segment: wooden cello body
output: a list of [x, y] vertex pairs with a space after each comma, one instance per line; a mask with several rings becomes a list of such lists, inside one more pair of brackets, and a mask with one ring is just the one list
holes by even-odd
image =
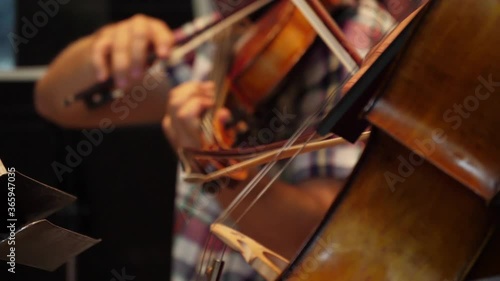
[[442, 0], [429, 3], [405, 48], [382, 76], [371, 99], [362, 110], [351, 115], [360, 116], [372, 126], [372, 134], [364, 153], [344, 189], [331, 207], [322, 223], [302, 251], [280, 277], [281, 280], [340, 280], [344, 281], [373, 280], [438, 281], [469, 280], [500, 275], [498, 217], [500, 210], [496, 207], [500, 185], [500, 86], [500, 0]]

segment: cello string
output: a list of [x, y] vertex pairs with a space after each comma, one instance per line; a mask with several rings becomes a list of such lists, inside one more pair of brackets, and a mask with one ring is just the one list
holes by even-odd
[[[323, 39], [325, 43], [336, 56], [343, 64], [347, 72], [351, 74], [355, 72], [359, 69], [357, 64], [341, 44], [324, 24], [318, 16], [304, 0], [292, 0], [294, 3], [303, 13], [309, 20], [310, 24], [316, 29], [318, 33]], [[251, 192], [264, 176], [274, 165], [277, 161], [269, 162], [254, 178], [226, 209], [221, 216], [219, 221], [226, 220], [236, 207], [240, 205], [242, 200]], [[292, 137], [284, 146], [284, 148], [288, 148], [295, 142], [298, 137], [299, 130]], [[276, 155], [275, 159], [277, 159], [281, 152]], [[306, 130], [302, 130], [300, 132], [302, 133]]]
[[[204, 243], [203, 250], [201, 254], [200, 259], [197, 263], [195, 274], [195, 280], [199, 281], [203, 281], [203, 272], [208, 268], [212, 253], [212, 248], [213, 234], [210, 232]], [[213, 133], [210, 127], [212, 114], [212, 110], [208, 109], [201, 119], [200, 125], [202, 133], [202, 138], [204, 137], [204, 144], [213, 144]], [[211, 40], [215, 48], [215, 53], [212, 57], [212, 61], [219, 61], [222, 56], [221, 51], [224, 40], [221, 37], [225, 38], [224, 34], [227, 34], [227, 28], [222, 35], [214, 35]], [[209, 75], [208, 80], [217, 80], [220, 75], [220, 64], [212, 64], [213, 68]], [[193, 209], [196, 209], [196, 204], [203, 194], [203, 188], [201, 187], [195, 189], [193, 196]], [[195, 160], [194, 162], [200, 171], [205, 168]]]
[[[291, 157], [275, 174], [267, 184], [264, 189], [260, 192], [244, 211], [234, 222], [231, 226], [233, 228], [249, 211], [261, 198], [268, 190], [271, 186], [280, 176], [283, 172], [294, 159], [300, 152], [300, 149], [296, 154]], [[331, 92], [333, 93], [327, 96], [326, 101], [320, 109], [314, 115], [309, 117], [305, 123], [309, 125], [321, 114], [322, 111], [328, 107], [330, 103], [334, 101], [336, 96], [338, 95], [341, 90], [341, 88], [349, 78], [347, 76], [343, 83], [341, 83], [336, 89]], [[303, 147], [312, 139], [314, 135], [311, 135], [307, 141], [305, 141]], [[303, 126], [302, 130], [305, 130], [308, 126]], [[273, 162], [272, 165], [276, 165], [276, 162]]]
[[[213, 238], [213, 234], [211, 233], [209, 233], [209, 237], [206, 239], [203, 253], [202, 254], [200, 262], [199, 260], [198, 269], [197, 280], [201, 280], [200, 279], [203, 275], [203, 269], [205, 261], [205, 257], [207, 253], [207, 249], [208, 249], [211, 242]], [[207, 268], [207, 266], [204, 267]], [[208, 261], [209, 263], [209, 258]]]
[[[225, 100], [227, 96], [227, 92], [224, 84], [226, 75], [228, 71], [231, 54], [233, 44], [233, 32], [234, 30], [231, 26], [221, 39], [220, 46], [220, 52], [218, 52], [217, 64], [221, 66], [215, 68], [219, 71], [217, 72], [213, 80], [216, 81], [216, 85], [217, 89], [215, 100], [215, 105], [210, 115], [210, 121], [208, 121], [212, 130], [213, 141], [217, 144], [213, 131], [213, 123], [215, 116], [215, 111], [223, 106]], [[212, 248], [211, 248], [209, 257], [207, 261], [207, 269], [210, 264], [212, 257], [215, 253], [214, 247], [216, 247], [215, 241]], [[224, 245], [219, 258], [222, 261], [224, 256], [226, 246]]]
[[[210, 261], [212, 258], [214, 252], [213, 247], [214, 249], [213, 243], [214, 237], [211, 232], [208, 239], [205, 244], [202, 254], [200, 263], [197, 275], [195, 280], [202, 280], [203, 275], [203, 271], [207, 271], [210, 266]], [[212, 121], [214, 114], [215, 110], [211, 109], [204, 114], [201, 124], [201, 127], [205, 136], [205, 140], [210, 144], [214, 144], [214, 137]], [[216, 94], [214, 98], [216, 101], [220, 94], [218, 84], [220, 81], [219, 77], [225, 74], [221, 68], [221, 64], [217, 63], [219, 64], [215, 64], [214, 70], [211, 74], [209, 80], [214, 80], [216, 85]], [[222, 54], [225, 50], [225, 41], [228, 41], [227, 36], [223, 36], [223, 40], [218, 40], [216, 50], [214, 57], [214, 61], [219, 62], [225, 56]], [[203, 196], [201, 189], [197, 195]]]
[[[215, 40], [216, 49], [214, 58], [216, 62], [214, 69], [211, 73], [209, 79], [214, 81], [216, 85], [215, 105], [204, 115], [201, 125], [204, 132], [205, 132], [207, 138], [212, 144], [216, 141], [213, 130], [213, 122], [215, 111], [221, 107], [224, 103], [225, 98], [227, 94], [224, 83], [226, 74], [228, 70], [233, 43], [233, 28], [229, 26], [224, 33]], [[210, 231], [209, 238], [209, 242], [205, 245], [202, 256], [201, 263], [198, 273], [198, 278], [203, 277], [203, 269], [207, 270], [210, 266], [210, 262], [214, 254], [215, 243], [213, 234]], [[222, 260], [225, 252], [226, 247], [225, 244], [219, 258]]]
[[[348, 73], [343, 81], [333, 89], [329, 90], [330, 94], [327, 94], [325, 101], [322, 106], [318, 109], [316, 113], [308, 118], [294, 135], [292, 143], [295, 142], [297, 136], [300, 136], [321, 114], [324, 117], [327, 108], [334, 102], [337, 96], [341, 93], [343, 85], [352, 77], [353, 73]], [[255, 204], [265, 193], [278, 178], [280, 175], [294, 159], [299, 152], [299, 150], [295, 155], [290, 158], [287, 162], [271, 179], [266, 186], [245, 210], [243, 214], [234, 221], [231, 225], [233, 228], [241, 219]], [[263, 176], [269, 172], [270, 168], [278, 162], [274, 161], [267, 164], [248, 185], [231, 204], [230, 207], [234, 205], [234, 204], [239, 205], [243, 199], [239, 197], [244, 194], [248, 194], [247, 190], [254, 188], [256, 184], [255, 180], [260, 180]], [[226, 220], [233, 211], [228, 207], [216, 221], [215, 223]], [[308, 139], [303, 145], [305, 146], [309, 141]], [[312, 139], [313, 135], [309, 138]]]
[[[243, 212], [243, 213], [235, 220], [237, 224], [253, 207], [267, 191], [271, 186], [279, 177], [283, 172], [295, 158], [298, 154], [299, 155], [309, 142], [314, 138], [314, 134], [310, 134], [312, 135], [302, 144], [302, 148], [300, 149], [292, 156], [287, 161], [276, 173], [266, 185], [252, 201]], [[326, 101], [320, 109], [313, 116], [309, 116], [307, 120], [303, 123], [305, 124], [301, 130], [304, 131], [314, 122], [320, 114], [327, 107], [329, 103], [334, 101], [338, 95], [340, 91], [340, 87], [333, 91], [333, 94], [327, 97]]]
[[[216, 222], [224, 221], [229, 218], [232, 213], [264, 177], [275, 165], [277, 163], [277, 159], [283, 150], [293, 145], [298, 138], [305, 130], [299, 129], [287, 142], [280, 151], [275, 155], [274, 160], [266, 164], [248, 184], [243, 191], [238, 194], [238, 195], [228, 207], [224, 211]], [[306, 127], [306, 123], [304, 123], [302, 127]]]
[[[349, 72], [343, 81], [333, 89], [330, 92], [327, 96], [324, 103], [318, 109], [315, 114], [313, 114], [303, 122], [303, 123], [290, 139], [276, 155], [274, 159], [277, 159], [282, 152], [287, 148], [292, 146], [300, 135], [305, 132], [314, 121], [323, 113], [323, 116], [325, 111], [341, 92], [343, 86], [355, 72]], [[217, 220], [216, 222], [221, 222], [227, 220], [234, 211], [255, 187], [260, 181], [271, 169], [278, 162], [275, 160], [266, 164], [253, 179], [225, 210]], [[276, 179], [282, 172], [285, 169], [283, 168], [277, 172], [275, 178], [274, 176], [261, 193], [264, 194], [267, 189], [271, 186]], [[289, 165], [300, 152], [300, 150], [286, 162], [285, 167]], [[305, 147], [311, 138], [302, 144]], [[257, 199], [251, 204], [250, 209], [255, 204], [258, 199]], [[249, 210], [245, 210], [245, 215]], [[233, 222], [232, 227], [236, 224]]]
[[[272, 168], [276, 165], [279, 154], [285, 149], [293, 145], [302, 133], [307, 129], [326, 107], [330, 103], [326, 101], [314, 116], [310, 116], [294, 134], [284, 146], [281, 152], [275, 156], [275, 160], [266, 164], [257, 174], [244, 189], [222, 213], [216, 220], [215, 223], [227, 220], [234, 211], [249, 194]], [[357, 65], [350, 56], [344, 54], [347, 53], [337, 41], [332, 37], [335, 40], [330, 40], [325, 42], [330, 48], [335, 50], [333, 54], [341, 54], [336, 56], [344, 63], [348, 73], [354, 73], [357, 69]], [[270, 187], [288, 165], [293, 161], [300, 150], [296, 154], [291, 157], [284, 166], [280, 169], [266, 186], [251, 203], [245, 210], [242, 215], [237, 218], [237, 220], [232, 223], [232, 227], [239, 222], [243, 216], [247, 214], [248, 212]], [[329, 98], [331, 102], [338, 93], [338, 88]], [[303, 144], [304, 146], [309, 142], [313, 135]], [[337, 42], [338, 44], [332, 46], [331, 41]], [[324, 37], [328, 30], [322, 32]]]
[[[226, 221], [234, 211], [248, 195], [257, 185], [272, 168], [277, 164], [279, 156], [285, 150], [293, 145], [302, 134], [307, 129], [310, 124], [308, 120], [299, 128], [289, 140], [280, 150], [274, 157], [274, 160], [266, 164], [257, 174], [237, 197], [233, 201], [226, 209], [219, 218], [216, 222]], [[236, 225], [233, 221], [232, 226]]]
[[[233, 201], [226, 209], [221, 215], [217, 222], [225, 221], [233, 211], [241, 202], [253, 189], [267, 173], [271, 169], [274, 167], [277, 162], [280, 155], [288, 148], [294, 145], [298, 138], [309, 128], [312, 123], [320, 114], [336, 97], [340, 89], [340, 85], [332, 91], [332, 94], [328, 95], [326, 101], [321, 108], [318, 109], [316, 113], [307, 118], [293, 135], [289, 139], [276, 154], [273, 161], [271, 161], [264, 166], [247, 185], [244, 189]], [[308, 140], [301, 144], [304, 146], [308, 143], [311, 138], [310, 136]], [[311, 134], [312, 137], [316, 134]]]
[[[251, 203], [246, 208], [239, 217], [235, 220], [235, 224], [239, 223], [241, 220], [253, 207], [267, 191], [271, 186], [280, 176], [283, 172], [293, 160], [299, 154], [301, 150], [298, 150], [290, 159], [292, 160], [287, 161], [285, 165], [284, 165], [280, 168], [266, 185], [263, 190], [259, 192], [259, 193]], [[313, 136], [312, 134], [311, 137], [307, 140], [306, 140], [304, 144], [308, 143], [312, 138]]]

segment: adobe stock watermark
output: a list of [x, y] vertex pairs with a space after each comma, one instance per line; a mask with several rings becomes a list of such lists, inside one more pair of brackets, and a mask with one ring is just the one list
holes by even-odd
[[325, 260], [325, 258], [331, 257], [338, 248], [334, 242], [333, 233], [331, 233], [326, 240], [322, 238], [318, 238], [316, 245], [312, 254], [303, 259], [301, 263], [293, 269], [293, 271], [291, 275], [288, 279], [292, 281], [309, 280], [310, 274], [314, 272], [318, 269], [321, 260]]
[[38, 0], [38, 5], [41, 9], [32, 15], [31, 19], [28, 19], [25, 15], [21, 19], [22, 25], [20, 29], [21, 33], [20, 35], [12, 32], [8, 33], [8, 38], [16, 54], [19, 52], [19, 46], [22, 44], [28, 44], [30, 39], [34, 38], [38, 33], [40, 28], [45, 27], [48, 23], [50, 18], [54, 17], [59, 13], [61, 6], [68, 4], [71, 0]]
[[270, 120], [268, 126], [258, 130], [258, 131], [254, 136], [250, 136], [244, 141], [239, 144], [237, 149], [239, 152], [248, 151], [248, 150], [256, 152], [254, 148], [257, 146], [269, 144], [275, 140], [275, 136], [282, 133], [286, 130], [286, 126], [289, 126], [293, 120], [297, 118], [297, 114], [292, 114], [288, 111], [287, 107], [283, 107], [283, 110], [279, 110], [275, 108], [271, 111], [275, 114]]
[[[110, 118], [104, 118], [100, 120], [98, 128], [88, 130], [86, 129], [81, 131], [84, 138], [77, 143], [75, 147], [68, 145], [65, 147], [66, 155], [63, 163], [54, 160], [51, 165], [53, 170], [56, 175], [59, 182], [63, 182], [63, 174], [70, 173], [82, 163], [84, 158], [89, 156], [93, 151], [97, 147], [103, 142], [105, 135], [112, 133], [117, 127]], [[161, 73], [161, 69], [157, 68], [146, 74], [142, 80], [142, 84], [136, 86], [131, 89], [130, 94], [124, 96], [123, 98], [114, 100], [110, 106], [112, 112], [117, 115], [117, 119], [124, 120], [129, 117], [131, 112], [140, 106], [141, 102], [145, 100], [149, 91], [152, 91], [159, 87], [162, 81], [160, 77]]]
[[[385, 179], [391, 191], [394, 192], [398, 183], [402, 183], [414, 173], [416, 168], [420, 166], [425, 162], [424, 158], [430, 157], [436, 150], [436, 146], [445, 143], [447, 139], [445, 128], [435, 128], [432, 132], [430, 138], [424, 139], [415, 139], [414, 144], [418, 149], [409, 153], [406, 157], [400, 154], [397, 158], [399, 162], [397, 174], [387, 170], [384, 174]], [[500, 81], [494, 81], [493, 75], [489, 74], [487, 78], [480, 76], [477, 79], [479, 83], [476, 87], [474, 93], [464, 98], [460, 103], [456, 103], [444, 112], [442, 117], [445, 122], [450, 124], [451, 129], [456, 130], [460, 128], [464, 119], [468, 119], [480, 107], [481, 103], [487, 100], [500, 86]]]

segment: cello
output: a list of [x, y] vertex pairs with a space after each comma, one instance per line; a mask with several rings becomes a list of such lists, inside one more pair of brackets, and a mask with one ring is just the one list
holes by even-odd
[[301, 252], [282, 274], [278, 280], [467, 280], [500, 275], [498, 264], [499, 247], [498, 216], [498, 195], [500, 187], [500, 150], [497, 144], [500, 140], [500, 135], [497, 130], [499, 123], [500, 91], [500, 55], [497, 50], [500, 39], [495, 27], [500, 25], [500, 1], [454, 1], [431, 1], [415, 23], [407, 31], [407, 41], [403, 50], [380, 75], [373, 91], [359, 95], [359, 99], [343, 103], [349, 109], [341, 114], [330, 114], [318, 130], [325, 132], [333, 130], [349, 139], [356, 139], [356, 132], [350, 132], [342, 122], [357, 123], [363, 120], [371, 125], [372, 131], [368, 144], [353, 173], [321, 224]]

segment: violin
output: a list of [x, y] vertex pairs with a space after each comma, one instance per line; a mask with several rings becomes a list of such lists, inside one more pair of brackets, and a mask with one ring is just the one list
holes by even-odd
[[[271, 95], [276, 88], [287, 76], [314, 42], [317, 36], [328, 32], [316, 32], [317, 28], [310, 24], [310, 20], [305, 16], [303, 11], [296, 7], [300, 2], [294, 3], [284, 0], [275, 1], [270, 8], [248, 28], [235, 44], [236, 48], [228, 49], [228, 43], [221, 39], [220, 46], [226, 44], [224, 58], [229, 50], [231, 58], [218, 61], [218, 65], [227, 66], [217, 77], [211, 77], [218, 87], [215, 107], [209, 110], [202, 119], [203, 145], [201, 150], [182, 148], [178, 153], [183, 167], [193, 179], [200, 175], [223, 171], [228, 180], [242, 181], [248, 178], [248, 169], [224, 170], [241, 162], [237, 159], [228, 157], [207, 159], [205, 151], [215, 151], [226, 155], [238, 146], [238, 140], [249, 134], [248, 130], [252, 125], [252, 115], [256, 107]], [[260, 0], [254, 2], [222, 21], [220, 16], [213, 16], [207, 20], [197, 23], [193, 38], [177, 37], [176, 41], [184, 44], [177, 47], [167, 61], [160, 62], [167, 71], [207, 40], [224, 34], [227, 30], [243, 21], [248, 15], [268, 5], [270, 0]], [[113, 84], [112, 77], [107, 81], [99, 85], [95, 85], [71, 98], [67, 104], [82, 99], [92, 108], [101, 106], [113, 99], [124, 95], [120, 90], [109, 91]], [[325, 9], [333, 9], [337, 1], [326, 1], [321, 2], [312, 0], [310, 4], [325, 21], [335, 38], [341, 42], [352, 65], [361, 65], [361, 59], [354, 49], [344, 38], [340, 30], [329, 17]], [[233, 121], [229, 124], [222, 124], [213, 119], [215, 111], [223, 105], [232, 111]], [[269, 146], [259, 150], [263, 151], [277, 148]], [[150, 62], [154, 61], [154, 56], [150, 56]], [[217, 185], [229, 186], [221, 183]]]
[[[223, 174], [231, 179], [239, 181], [247, 179], [248, 171], [242, 168], [234, 169], [241, 162], [235, 158], [235, 154], [242, 158], [242, 148], [238, 149], [238, 153], [234, 153], [234, 149], [239, 143], [238, 139], [247, 138], [248, 131], [244, 129], [252, 126], [252, 116], [258, 106], [272, 95], [279, 84], [283, 81], [312, 45], [317, 37], [326, 32], [318, 33], [311, 22], [297, 6], [310, 8], [305, 2], [276, 1], [275, 5], [268, 10], [246, 33], [238, 42], [226, 80], [227, 85], [225, 89], [231, 93], [223, 96], [227, 99], [223, 102], [216, 102], [217, 106], [225, 105], [232, 110], [232, 115], [240, 117], [232, 120], [233, 127], [213, 121], [204, 122], [212, 125], [213, 133], [208, 142], [201, 151], [186, 148], [179, 152], [182, 164], [191, 172], [194, 167], [207, 167], [206, 162], [210, 163], [209, 173]], [[353, 47], [347, 41], [338, 27], [329, 16], [327, 9], [332, 9], [330, 2], [311, 1], [310, 6], [327, 25], [328, 29], [340, 43], [345, 53], [338, 56], [350, 61], [351, 67], [360, 65], [362, 60]], [[207, 150], [220, 152], [216, 155], [224, 154], [228, 157], [218, 157], [214, 154], [210, 154], [211, 159], [207, 159]], [[190, 175], [189, 179], [197, 181], [204, 177], [199, 176], [200, 168], [196, 176]], [[272, 149], [272, 146], [266, 146], [262, 151]], [[252, 165], [257, 165], [261, 161], [254, 161]], [[254, 152], [251, 157], [258, 157]]]
[[[226, 152], [236, 146], [238, 142], [248, 131], [255, 108], [272, 93], [275, 88], [286, 76], [310, 47], [316, 37], [314, 30], [308, 23], [306, 19], [290, 1], [277, 1], [258, 21], [249, 28], [236, 44], [236, 48], [227, 76], [222, 80], [216, 78], [211, 80], [220, 81], [217, 85], [227, 83], [225, 90], [231, 93], [221, 93], [222, 90], [217, 91], [217, 101], [223, 97], [223, 101], [215, 102], [216, 106], [209, 111], [213, 112], [223, 105], [230, 109], [233, 117], [232, 124], [221, 124], [215, 120], [201, 122], [212, 126], [212, 130], [208, 129], [203, 130], [213, 132], [210, 136], [206, 137], [202, 150], [198, 152], [192, 150], [188, 153], [195, 157], [189, 157], [182, 151], [178, 154], [184, 154], [181, 158], [186, 160], [191, 159], [191, 163], [186, 165], [186, 161], [182, 161], [184, 166], [199, 167], [198, 171], [209, 168], [209, 172], [218, 171], [235, 165], [240, 161], [233, 158], [217, 159], [201, 159], [196, 156], [202, 151], [222, 151]], [[248, 176], [248, 172], [245, 168], [236, 171], [226, 172], [225, 176], [233, 180], [240, 181], [245, 180]]]
[[[318, 36], [311, 22], [297, 6], [290, 1], [279, 1], [274, 8], [267, 13], [257, 24], [251, 38], [246, 39], [247, 43], [239, 50], [230, 73], [231, 89], [248, 112], [253, 112], [259, 102], [266, 98], [300, 60]], [[332, 34], [338, 39], [358, 66], [362, 63], [361, 57], [344, 37], [341, 31], [331, 18], [327, 10], [335, 8], [330, 2], [311, 1], [309, 3], [328, 25]]]

